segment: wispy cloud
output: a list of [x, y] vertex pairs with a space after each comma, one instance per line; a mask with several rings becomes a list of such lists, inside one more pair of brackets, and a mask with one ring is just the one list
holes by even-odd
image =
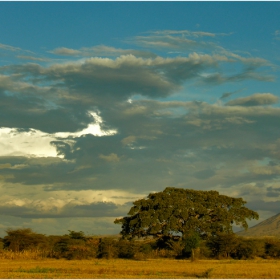
[[274, 39], [279, 40], [280, 40], [280, 30], [276, 30], [274, 33]]
[[37, 61], [42, 62], [50, 61], [50, 59], [46, 58], [38, 57], [30, 56], [22, 55], [18, 55], [17, 58], [25, 60]]
[[64, 47], [55, 49], [49, 52], [57, 55], [68, 56], [90, 57], [93, 56], [111, 56], [128, 55], [132, 55], [140, 57], [156, 57], [156, 54], [152, 53], [153, 52], [139, 50], [127, 49], [119, 49], [112, 47], [101, 45], [97, 46], [96, 46], [89, 48], [85, 48], [85, 47], [78, 50], [71, 49], [67, 48]]
[[[214, 50], [219, 46], [215, 42], [209, 41], [209, 38], [214, 38], [220, 36], [226, 36], [231, 35], [231, 33], [227, 34], [223, 33], [214, 33], [199, 31], [179, 30], [181, 31], [173, 30], [161, 30], [159, 31], [153, 31], [149, 32], [147, 36], [137, 36], [133, 38], [127, 40], [127, 42], [137, 44], [145, 47], [157, 49], [168, 49], [186, 51], [191, 51], [199, 49], [202, 50]], [[208, 40], [201, 40], [205, 38]]]
[[17, 52], [23, 50], [21, 48], [15, 47], [9, 45], [1, 44], [0, 42], [0, 49], [6, 50], [14, 52]]

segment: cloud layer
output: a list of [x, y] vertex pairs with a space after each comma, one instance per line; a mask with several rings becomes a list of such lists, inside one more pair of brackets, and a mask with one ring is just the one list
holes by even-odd
[[[206, 190], [215, 189], [226, 195], [245, 198], [254, 211], [262, 211], [267, 215], [280, 211], [277, 207], [280, 183], [279, 179], [280, 145], [280, 109], [278, 105], [278, 92], [258, 92], [248, 89], [250, 83], [269, 83], [276, 80], [272, 63], [262, 58], [242, 55], [226, 50], [213, 39], [222, 36], [230, 36], [230, 34], [166, 30], [126, 39], [138, 48], [123, 49], [105, 46], [82, 47], [78, 49], [59, 47], [48, 52], [44, 56], [23, 54], [22, 49], [0, 44], [1, 49], [11, 52], [21, 61], [0, 66], [0, 187], [2, 191], [1, 214], [5, 217], [14, 217], [19, 226], [25, 218], [29, 225], [39, 225], [43, 219], [58, 228], [57, 219], [63, 219], [67, 225], [74, 223], [78, 227], [77, 218], [89, 219], [98, 224], [103, 217], [104, 224], [118, 216], [125, 215], [131, 202], [153, 191], [160, 191], [169, 186]], [[211, 89], [217, 98], [211, 102], [206, 98], [194, 98], [193, 87], [203, 92]], [[231, 88], [220, 97], [221, 93], [215, 91], [219, 86]], [[242, 86], [242, 90], [231, 89], [233, 83]], [[117, 230], [112, 224], [112, 232]]]

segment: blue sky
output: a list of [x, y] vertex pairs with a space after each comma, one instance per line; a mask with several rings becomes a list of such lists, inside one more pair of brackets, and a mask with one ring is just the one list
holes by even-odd
[[8, 227], [30, 227], [36, 231], [48, 234], [63, 234], [70, 230], [81, 230], [91, 234], [118, 233], [121, 228], [113, 224], [114, 218], [126, 215], [133, 201], [170, 186], [200, 190], [216, 190], [229, 196], [242, 197], [248, 202], [247, 206], [260, 214], [260, 221], [280, 212], [280, 159], [279, 56], [280, 38], [279, 2], [45, 2], [0, 2], [0, 140], [0, 170], [1, 212], [0, 235], [4, 235]]

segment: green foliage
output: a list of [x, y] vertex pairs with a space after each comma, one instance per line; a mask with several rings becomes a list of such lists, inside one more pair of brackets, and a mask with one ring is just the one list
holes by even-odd
[[11, 250], [15, 252], [19, 252], [25, 250], [37, 249], [44, 248], [47, 244], [47, 240], [46, 236], [42, 234], [38, 234], [34, 232], [29, 228], [25, 228], [21, 229], [10, 229], [6, 230], [7, 235], [3, 239], [4, 248], [7, 249]]
[[142, 243], [141, 245], [140, 243], [139, 252], [140, 252], [144, 254], [144, 255], [148, 255], [152, 253], [153, 249], [153, 245], [155, 244], [147, 243]]
[[266, 240], [265, 245], [265, 251], [267, 256], [275, 258], [279, 258], [280, 256], [280, 240], [275, 238], [271, 238], [271, 239]]
[[184, 247], [185, 252], [190, 252], [194, 249], [198, 248], [200, 244], [201, 240], [201, 239], [198, 233], [194, 232], [192, 233], [191, 233], [184, 238], [185, 248]]
[[4, 243], [2, 238], [0, 238], [0, 252], [4, 247]]
[[201, 239], [198, 233], [196, 232], [191, 232], [186, 236], [185, 236], [183, 240], [184, 244], [183, 255], [187, 256], [189, 257], [190, 255], [192, 261], [199, 258], [200, 251], [199, 248], [198, 248], [201, 242]]
[[123, 240], [121, 240], [117, 242], [116, 247], [117, 245], [118, 257], [121, 258], [125, 258], [132, 259], [137, 252], [139, 248], [135, 242], [133, 241]]
[[238, 237], [233, 233], [217, 233], [216, 235], [210, 238], [207, 244], [208, 246], [211, 250], [214, 257], [223, 258], [227, 258], [229, 257], [236, 252], [237, 246], [239, 243]]
[[98, 248], [97, 257], [109, 259], [117, 257], [118, 255], [117, 241], [111, 238], [101, 238], [99, 244]]
[[86, 237], [83, 231], [75, 232], [77, 231], [68, 230], [69, 232], [69, 236], [71, 239], [75, 239], [86, 240]]
[[199, 258], [222, 258], [251, 259], [256, 257], [269, 258], [280, 258], [280, 239], [271, 237], [261, 238], [251, 238], [241, 237], [229, 232], [218, 232], [207, 239], [202, 239], [198, 231], [190, 231], [186, 234], [182, 236], [178, 235], [164, 235], [159, 238], [151, 239], [147, 238], [135, 240], [131, 239], [122, 239], [118, 240], [109, 237], [105, 238], [86, 237], [83, 232], [68, 231], [69, 233], [62, 236], [47, 236], [33, 232], [31, 229], [25, 229], [7, 230], [7, 236], [0, 240], [4, 247], [1, 252], [2, 256], [7, 253], [12, 254], [38, 253], [40, 256], [71, 259], [89, 259], [98, 257], [101, 258], [123, 258], [139, 260], [145, 260], [148, 258], [191, 258], [191, 260], [195, 260]]
[[232, 226], [234, 223], [246, 229], [248, 226], [246, 219], [258, 219], [257, 213], [244, 207], [245, 201], [241, 198], [234, 198], [219, 194], [217, 191], [199, 191], [184, 189], [172, 188], [170, 187], [161, 192], [149, 194], [147, 198], [135, 201], [133, 206], [128, 213], [128, 216], [115, 220], [115, 223], [123, 224], [121, 234], [128, 238], [154, 236], [159, 237], [177, 235], [185, 236], [190, 232], [195, 232], [204, 238], [208, 238], [219, 232], [232, 232]]
[[98, 245], [98, 242], [94, 242], [91, 238], [86, 238], [83, 232], [76, 232], [70, 231], [70, 233], [71, 234], [62, 236], [58, 239], [56, 241], [53, 246], [53, 250], [54, 252], [53, 256], [57, 258], [78, 259], [82, 259], [95, 258], [96, 256], [97, 249]]
[[255, 257], [254, 243], [250, 240], [244, 241], [244, 240], [240, 242], [237, 247], [236, 250], [235, 254], [238, 259], [251, 259]]
[[185, 245], [183, 241], [181, 239], [177, 240], [172, 240], [172, 239], [168, 241], [167, 244], [169, 247], [174, 253], [175, 257], [180, 258], [183, 256], [183, 251], [185, 247]]
[[204, 240], [201, 240], [200, 243], [199, 248], [198, 246], [199, 250], [199, 258], [202, 259], [207, 259], [211, 258], [212, 254], [211, 250], [207, 245], [208, 241]]

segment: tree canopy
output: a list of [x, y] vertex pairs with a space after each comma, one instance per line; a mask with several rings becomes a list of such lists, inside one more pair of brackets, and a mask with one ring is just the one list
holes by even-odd
[[153, 236], [158, 237], [180, 235], [185, 236], [191, 232], [195, 232], [204, 238], [212, 236], [220, 232], [224, 232], [231, 233], [233, 224], [241, 227], [247, 229], [248, 225], [245, 219], [258, 219], [258, 213], [251, 210], [245, 207], [246, 202], [241, 198], [235, 198], [219, 194], [217, 191], [201, 191], [169, 187], [163, 191], [156, 193], [152, 193], [146, 198], [135, 201], [133, 206], [128, 213], [128, 216], [115, 220], [115, 223], [122, 224], [122, 228], [121, 235], [128, 238]]

